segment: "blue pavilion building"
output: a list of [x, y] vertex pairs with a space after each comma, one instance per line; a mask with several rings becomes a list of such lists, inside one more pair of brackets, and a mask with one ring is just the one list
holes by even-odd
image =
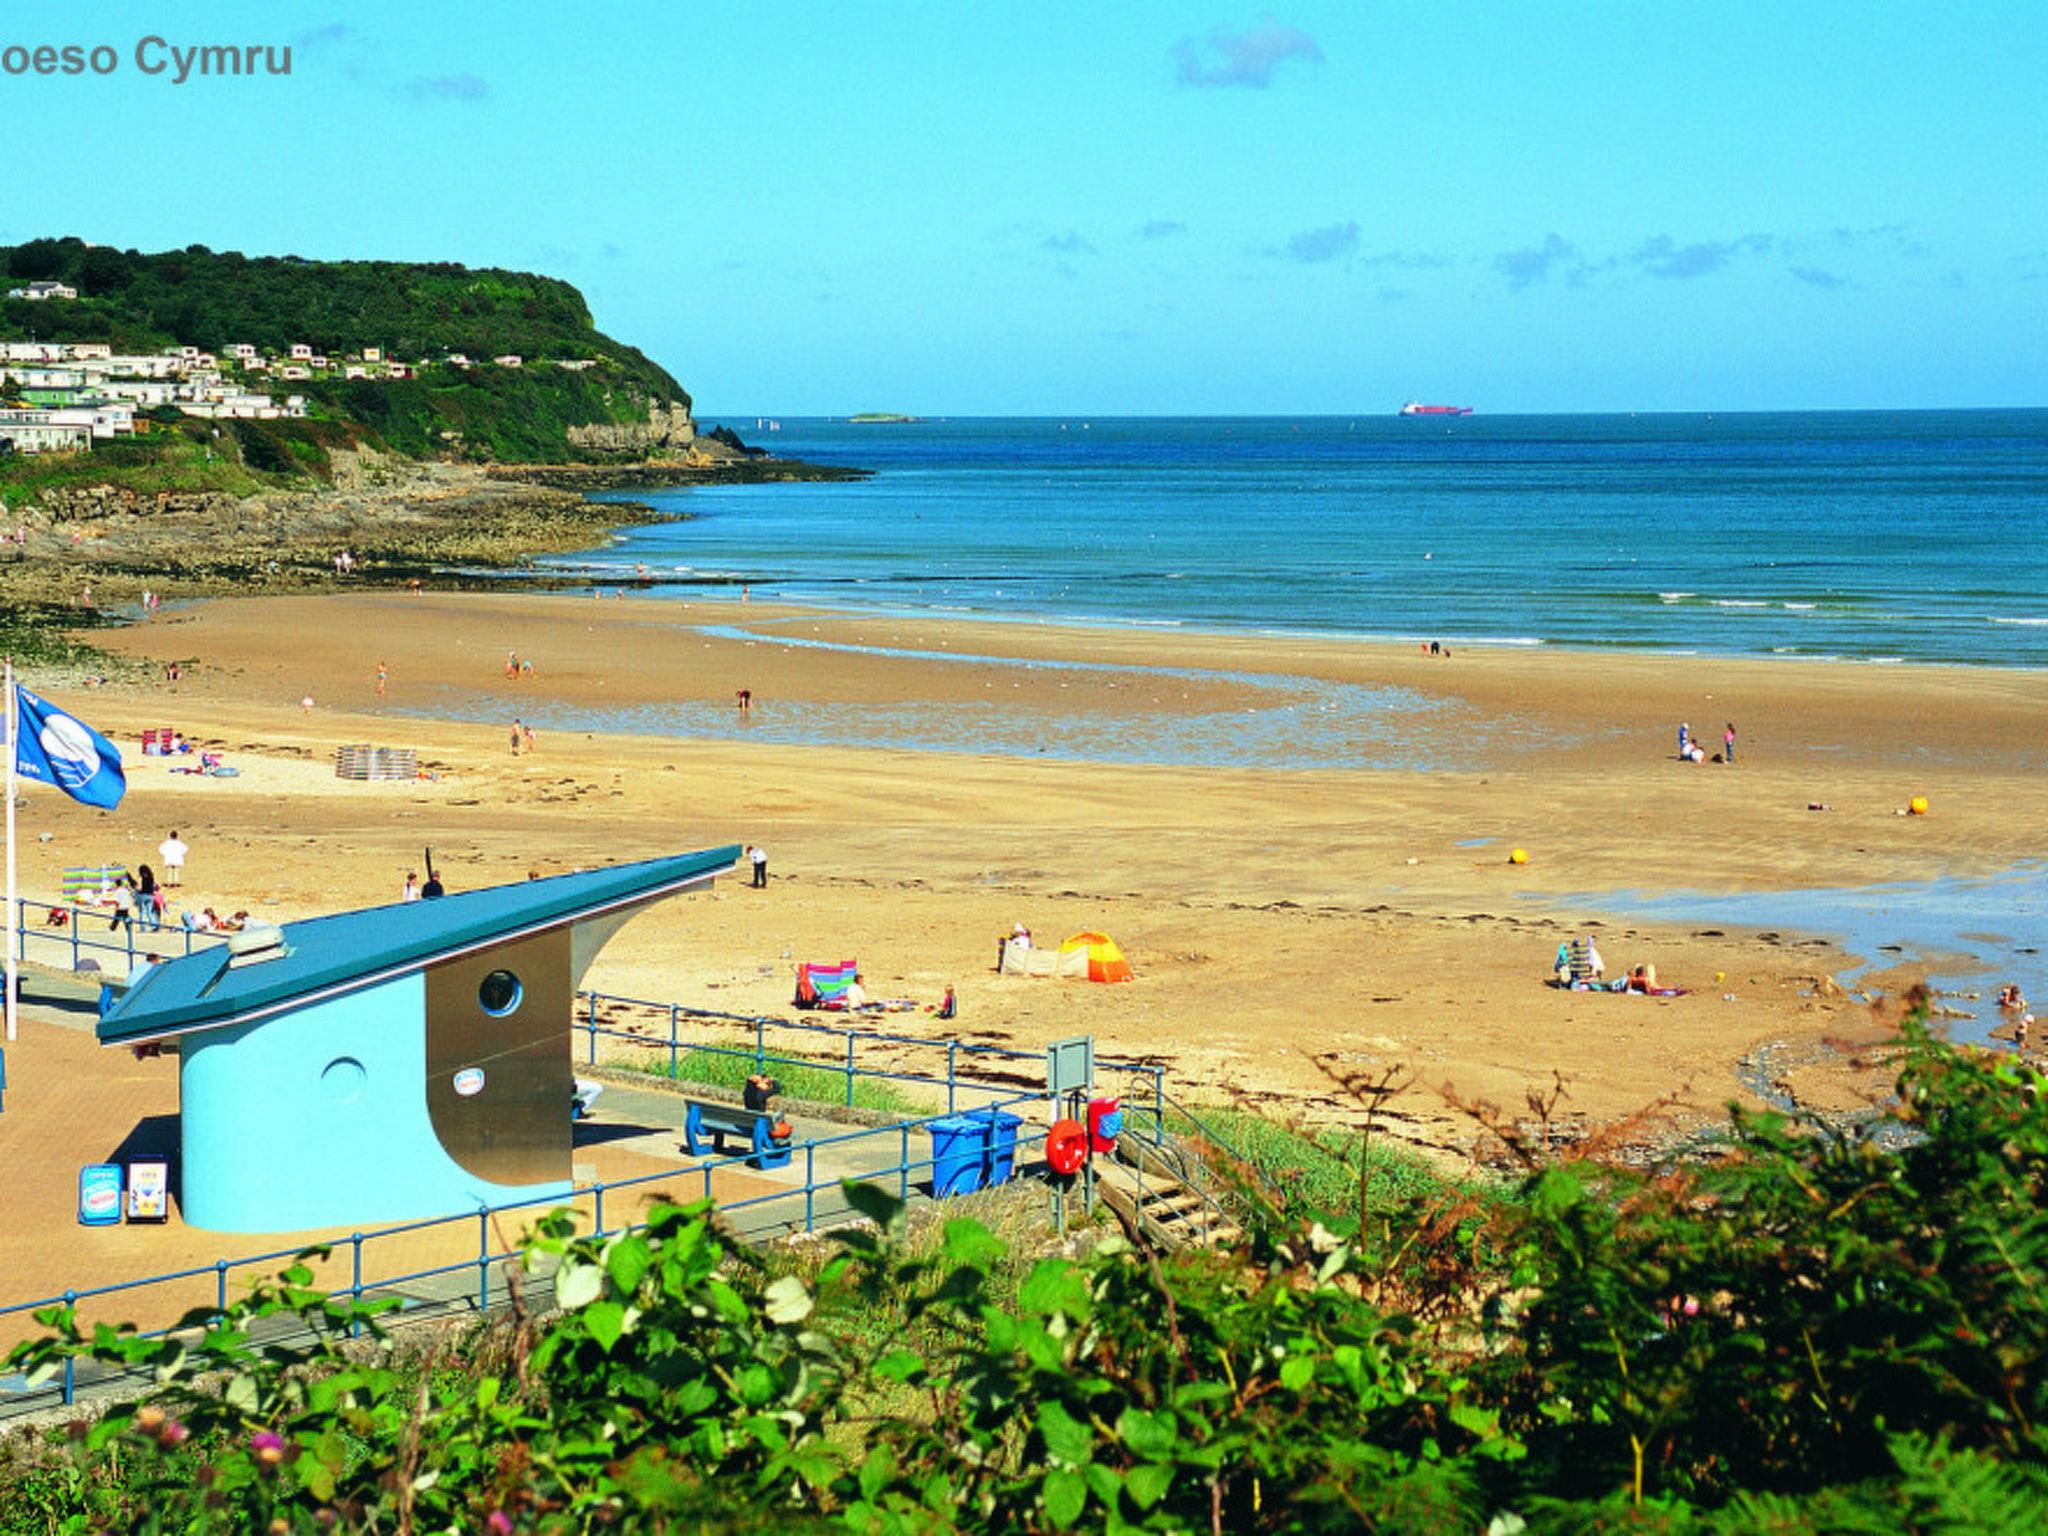
[[734, 866], [741, 849], [725, 847], [324, 917], [238, 934], [233, 942], [156, 965], [102, 1016], [97, 1035], [104, 1046], [158, 1045], [179, 1055], [182, 1215], [190, 1226], [245, 1234], [400, 1221], [565, 1193], [571, 1188], [571, 1030], [574, 995], [589, 965], [610, 935], [651, 902], [709, 883]]

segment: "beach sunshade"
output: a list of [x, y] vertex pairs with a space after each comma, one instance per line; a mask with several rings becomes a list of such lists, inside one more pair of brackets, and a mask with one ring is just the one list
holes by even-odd
[[70, 902], [82, 897], [96, 897], [104, 885], [114, 884], [130, 873], [124, 864], [107, 864], [93, 866], [67, 867], [62, 871], [61, 892], [63, 900]]
[[1117, 943], [1107, 935], [1097, 932], [1085, 932], [1067, 938], [1060, 946], [1061, 965], [1059, 975], [1079, 977], [1098, 982], [1127, 982], [1134, 979], [1133, 971]]

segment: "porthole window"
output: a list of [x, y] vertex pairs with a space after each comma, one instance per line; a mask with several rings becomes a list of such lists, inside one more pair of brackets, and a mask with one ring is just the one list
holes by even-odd
[[523, 987], [517, 976], [509, 971], [500, 969], [490, 972], [481, 982], [478, 995], [480, 1006], [486, 1014], [496, 1017], [508, 1015], [518, 1008], [523, 996]]

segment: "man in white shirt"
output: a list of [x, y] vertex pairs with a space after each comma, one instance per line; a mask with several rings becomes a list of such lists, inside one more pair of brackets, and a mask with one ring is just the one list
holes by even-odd
[[421, 900], [421, 894], [416, 872], [408, 871], [401, 893], [401, 902], [406, 903], [415, 902]]
[[858, 1011], [867, 1005], [868, 999], [861, 974], [856, 972], [853, 981], [842, 991], [841, 996], [847, 1011]]
[[752, 868], [752, 879], [751, 883], [754, 888], [765, 888], [767, 884], [767, 871], [768, 857], [764, 848], [759, 845], [751, 845], [748, 850], [748, 855]]
[[174, 828], [165, 841], [159, 845], [159, 853], [165, 869], [163, 884], [169, 887], [179, 887], [182, 883], [182, 869], [189, 846], [181, 839]]

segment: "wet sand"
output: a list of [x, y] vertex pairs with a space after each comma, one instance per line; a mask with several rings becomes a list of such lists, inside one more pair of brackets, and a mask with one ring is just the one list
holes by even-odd
[[[1568, 1112], [1607, 1122], [1674, 1096], [1699, 1120], [1745, 1092], [1736, 1067], [1763, 1043], [1869, 1035], [1867, 1010], [1816, 985], [1849, 957], [1799, 937], [1614, 916], [1612, 892], [1734, 892], [1998, 873], [2040, 852], [2048, 822], [2048, 674], [1467, 648], [1439, 660], [1402, 648], [1264, 636], [1205, 636], [810, 613], [767, 605], [504, 594], [365, 593], [207, 603], [94, 639], [149, 666], [98, 690], [50, 690], [129, 750], [131, 797], [110, 817], [37, 790], [23, 820], [23, 893], [51, 896], [61, 866], [103, 857], [142, 863], [173, 825], [191, 844], [187, 900], [281, 920], [390, 900], [429, 844], [451, 890], [724, 842], [761, 843], [772, 855], [766, 892], [735, 878], [636, 920], [611, 943], [589, 980], [604, 991], [744, 1012], [787, 1012], [795, 960], [859, 957], [873, 995], [919, 1002], [881, 1026], [938, 1035], [925, 1006], [956, 985], [963, 1035], [1026, 1047], [1093, 1032], [1103, 1053], [1168, 1063], [1170, 1092], [1196, 1102], [1235, 1099], [1316, 1124], [1361, 1116], [1344, 1079], [1394, 1069], [1409, 1085], [1391, 1105], [1396, 1135], [1455, 1153], [1473, 1143], [1474, 1123], [1443, 1094], [1509, 1106], [1562, 1077]], [[1086, 760], [1168, 727], [1219, 733], [1274, 706], [1273, 678], [1396, 692], [1385, 720], [1281, 713], [1258, 723], [1302, 768]], [[1020, 920], [1043, 942], [1095, 928], [1120, 940], [1140, 979], [1115, 987], [995, 975], [996, 939]], [[1560, 938], [1592, 930], [1613, 972], [1645, 960], [1690, 996], [1662, 999], [1557, 992], [1544, 984]], [[182, 777], [132, 749], [150, 724], [224, 746], [239, 779]], [[333, 777], [337, 745], [415, 746], [432, 780], [371, 786]], [[847, 745], [848, 734], [887, 741], [911, 718], [962, 721], [940, 751]], [[1684, 767], [1673, 756], [1680, 718], [1712, 746], [1736, 722], [1737, 764]], [[638, 726], [646, 735], [544, 726], [532, 754], [508, 751], [512, 717]], [[975, 752], [975, 722], [999, 720], [1008, 751]], [[716, 719], [717, 733], [661, 734], [662, 720]], [[503, 675], [508, 651], [534, 662], [530, 678]], [[1929, 816], [1895, 815], [1914, 794], [1930, 798]], [[752, 725], [733, 706], [738, 688], [753, 692]]]

